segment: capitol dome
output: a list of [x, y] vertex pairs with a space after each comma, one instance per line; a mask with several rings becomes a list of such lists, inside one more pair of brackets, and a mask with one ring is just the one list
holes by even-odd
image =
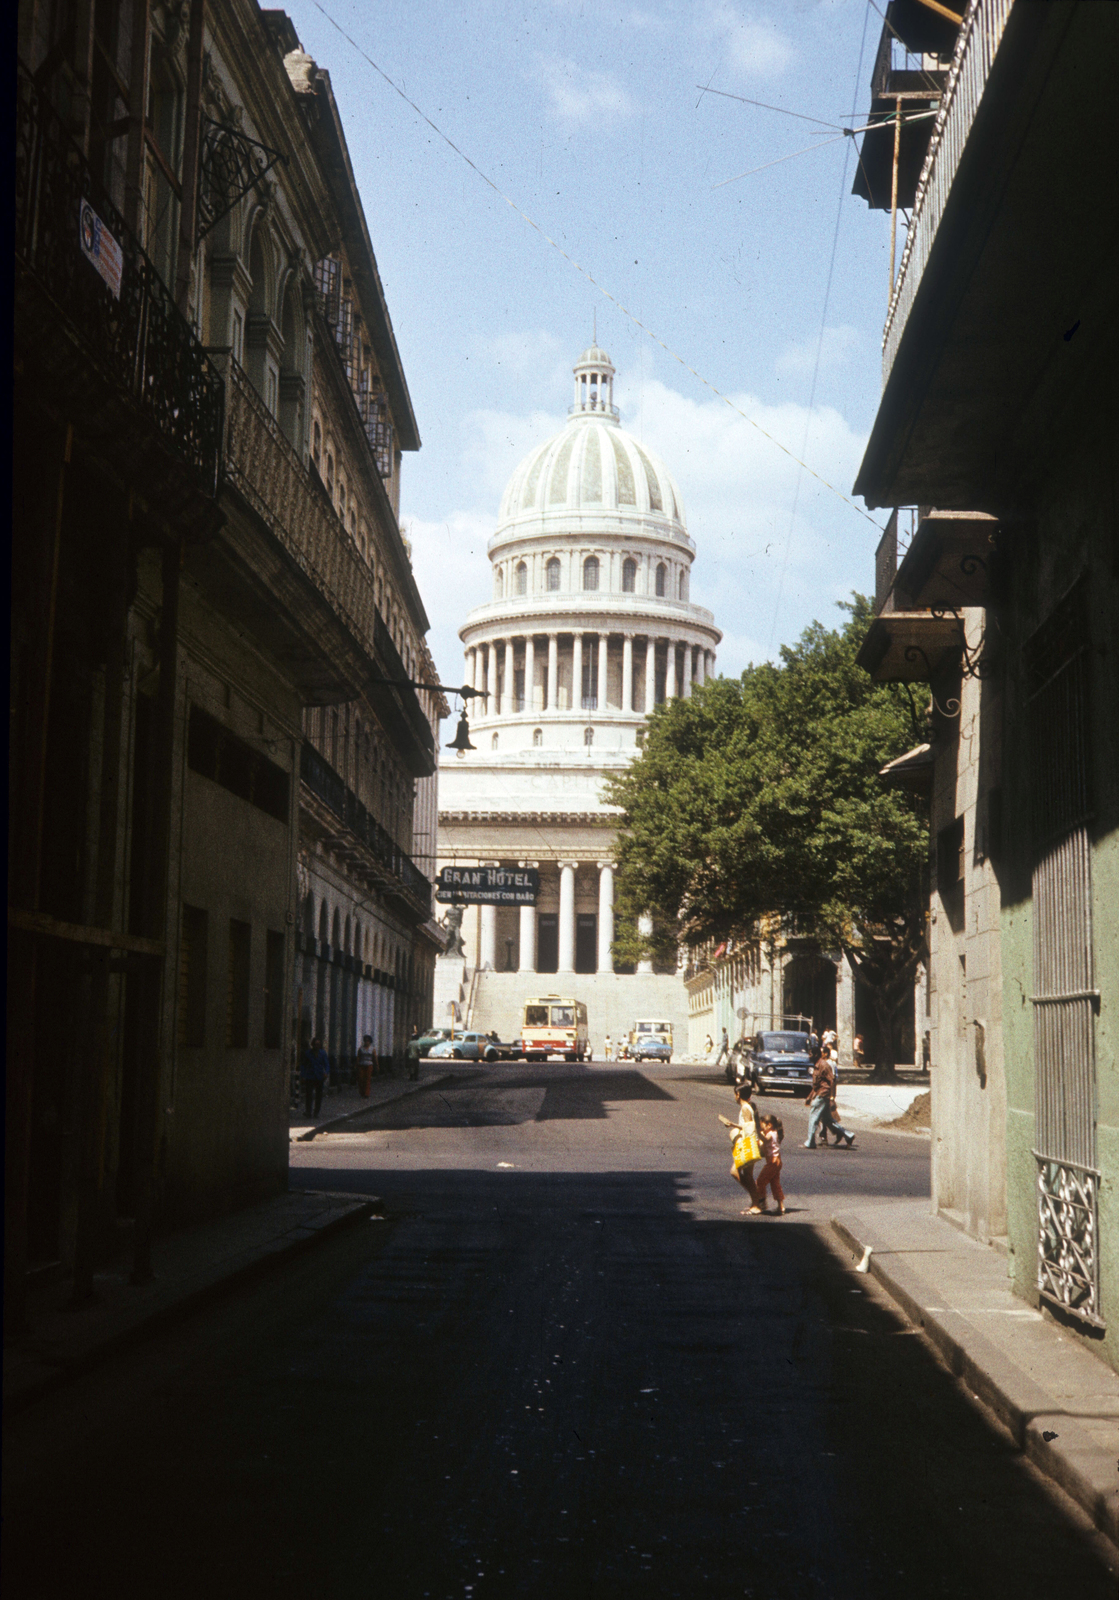
[[687, 541], [686, 522], [681, 494], [670, 473], [654, 454], [619, 425], [619, 413], [613, 403], [614, 368], [607, 353], [593, 344], [574, 365], [575, 397], [564, 429], [528, 453], [511, 476], [501, 500], [498, 525], [490, 547], [509, 536], [521, 535], [533, 521], [547, 524], [577, 516], [600, 517], [613, 514], [627, 521], [647, 524], [650, 532]]

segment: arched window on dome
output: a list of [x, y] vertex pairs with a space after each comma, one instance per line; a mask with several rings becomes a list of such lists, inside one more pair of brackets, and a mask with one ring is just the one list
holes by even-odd
[[543, 742], [542, 731], [541, 727], [533, 730], [533, 746], [538, 748], [542, 746]]
[[491, 750], [496, 751], [499, 745], [499, 736], [497, 732], [494, 732], [491, 737]]
[[666, 593], [666, 581], [667, 575], [665, 563], [658, 563], [655, 575], [655, 593], [657, 597], [665, 597]]
[[561, 585], [561, 564], [558, 558], [552, 556], [546, 564], [546, 588], [548, 592], [559, 592]]
[[523, 595], [527, 594], [528, 574], [527, 565], [523, 560], [517, 564], [515, 571], [515, 591], [517, 595]]
[[626, 558], [623, 564], [622, 573], [622, 589], [624, 593], [634, 593], [636, 588], [637, 562], [632, 558]]
[[494, 598], [499, 601], [503, 596], [503, 573], [500, 566], [494, 568]]
[[584, 745], [589, 748], [593, 745], [594, 731], [592, 727], [586, 727], [584, 730]]
[[591, 556], [584, 561], [583, 568], [583, 590], [588, 591], [596, 591], [599, 587], [599, 562], [597, 557]]
[[687, 570], [682, 568], [679, 573], [678, 580], [678, 597], [682, 602], [688, 599], [688, 591]]

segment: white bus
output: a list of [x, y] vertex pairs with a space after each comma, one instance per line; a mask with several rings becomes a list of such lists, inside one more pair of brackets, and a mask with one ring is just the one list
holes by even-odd
[[567, 1061], [584, 1060], [591, 1056], [586, 1005], [578, 1000], [558, 995], [546, 995], [525, 1001], [523, 1016], [522, 1041], [525, 1060], [546, 1060], [549, 1055], [562, 1054]]

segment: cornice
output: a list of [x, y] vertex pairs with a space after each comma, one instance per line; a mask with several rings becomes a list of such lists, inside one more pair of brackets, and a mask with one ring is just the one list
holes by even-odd
[[544, 597], [519, 596], [512, 600], [495, 601], [471, 610], [458, 635], [468, 647], [489, 641], [485, 631], [479, 639], [472, 635], [487, 629], [495, 638], [509, 633], [560, 634], [607, 632], [661, 637], [673, 632], [680, 638], [682, 630], [691, 629], [703, 636], [692, 642], [715, 645], [723, 638], [711, 612], [690, 602], [627, 596], [605, 597], [600, 590], [589, 604], [585, 592], [575, 592], [565, 599], [555, 595]]

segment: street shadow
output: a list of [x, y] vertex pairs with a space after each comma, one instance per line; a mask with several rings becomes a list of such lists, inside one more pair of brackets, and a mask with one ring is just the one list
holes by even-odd
[[[609, 1117], [609, 1105], [635, 1101], [673, 1101], [675, 1096], [637, 1070], [593, 1071], [566, 1066], [560, 1069], [544, 1067], [513, 1069], [503, 1068], [444, 1084], [380, 1107], [373, 1107], [337, 1128], [339, 1134], [431, 1128], [472, 1128], [519, 1125], [530, 1121], [599, 1120]], [[330, 1139], [330, 1129], [318, 1137]]]

